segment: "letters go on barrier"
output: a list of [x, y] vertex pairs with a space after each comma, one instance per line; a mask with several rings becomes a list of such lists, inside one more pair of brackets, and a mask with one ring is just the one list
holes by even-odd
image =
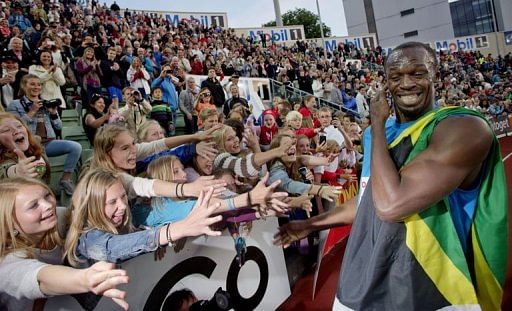
[[[130, 304], [130, 310], [159, 310], [164, 303], [168, 294], [176, 290], [187, 288], [193, 291], [198, 299], [210, 299], [217, 288], [221, 287], [229, 292], [235, 310], [275, 310], [290, 294], [290, 290], [286, 267], [282, 248], [272, 245], [271, 239], [278, 225], [276, 217], [265, 220], [254, 221], [251, 233], [246, 239], [247, 247], [246, 262], [243, 267], [239, 267], [235, 258], [234, 242], [231, 236], [225, 232], [221, 237], [200, 237], [188, 240], [183, 250], [177, 254], [169, 247], [165, 256], [162, 261], [155, 261], [153, 253], [146, 254], [125, 262], [120, 267], [126, 269], [130, 279], [130, 283], [119, 288], [127, 291], [126, 301]], [[80, 306], [75, 298], [68, 296], [62, 296], [49, 299], [45, 306], [45, 310], [81, 310]], [[118, 310], [110, 298], [88, 299], [87, 308], [93, 310]]]

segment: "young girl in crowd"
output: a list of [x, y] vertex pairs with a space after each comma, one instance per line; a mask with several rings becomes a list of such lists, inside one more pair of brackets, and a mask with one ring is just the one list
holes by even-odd
[[114, 105], [110, 105], [110, 106], [105, 114], [105, 100], [102, 95], [94, 94], [91, 99], [89, 106], [85, 115], [83, 119], [83, 124], [84, 130], [91, 144], [94, 145], [94, 139], [97, 129], [105, 124], [109, 122], [111, 116], [116, 113], [116, 109]]
[[[216, 107], [213, 102], [213, 98], [209, 89], [205, 87], [201, 89], [197, 98], [193, 105], [194, 110], [196, 111], [199, 116], [200, 116], [202, 111], [205, 109], [216, 109]], [[198, 119], [198, 124], [197, 124], [199, 129], [202, 129], [203, 125], [201, 118]]]
[[50, 183], [50, 165], [41, 145], [34, 137], [25, 124], [17, 117], [9, 113], [0, 112], [0, 179], [11, 177], [28, 177], [41, 179], [48, 184]]
[[52, 55], [51, 50], [43, 50], [39, 52], [37, 65], [31, 65], [29, 68], [29, 73], [39, 77], [42, 85], [41, 98], [46, 100], [59, 99], [61, 102], [59, 107], [62, 109], [66, 109], [66, 103], [62, 95], [60, 87], [64, 85], [66, 81], [61, 68], [56, 64], [54, 62]]
[[135, 172], [136, 166], [136, 162], [144, 159], [149, 156], [186, 143], [193, 142], [199, 142], [206, 139], [211, 138], [211, 134], [216, 128], [203, 132], [190, 135], [184, 135], [165, 138], [148, 143], [142, 143], [136, 144], [134, 134], [123, 126], [115, 124], [111, 124], [101, 128], [96, 134], [91, 168], [100, 168], [119, 173], [124, 184], [130, 199], [139, 196], [145, 197], [162, 196], [167, 196], [178, 197], [179, 193], [186, 196], [198, 196], [200, 190], [210, 186], [217, 188], [223, 187], [223, 181], [215, 181], [211, 178], [205, 177], [196, 181], [195, 183], [182, 185], [179, 190], [177, 185], [159, 180], [150, 180], [132, 176]]
[[275, 114], [273, 110], [265, 110], [263, 113], [263, 124], [259, 130], [259, 143], [262, 150], [268, 150], [270, 144], [273, 138], [277, 135], [278, 129], [276, 122]]
[[291, 127], [295, 132], [296, 135], [304, 135], [311, 139], [317, 136], [317, 133], [321, 130], [320, 128], [316, 128], [314, 129], [310, 127], [307, 128], [303, 127], [302, 128], [303, 120], [302, 116], [299, 112], [295, 111], [291, 111], [287, 114], [286, 118], [287, 126]]
[[[136, 174], [141, 177], [144, 177], [148, 166], [150, 162], [163, 156], [172, 155], [178, 157], [182, 163], [190, 163], [197, 153], [205, 155], [213, 159], [217, 152], [213, 146], [213, 142], [202, 141], [196, 144], [191, 143], [189, 144], [184, 144], [174, 148], [165, 150], [155, 154], [150, 155], [143, 159], [137, 161], [136, 168]], [[141, 126], [137, 132], [138, 142], [140, 143], [156, 141], [165, 138], [164, 131], [157, 121], [153, 120], [149, 120]]]
[[96, 60], [94, 48], [90, 47], [86, 47], [83, 52], [83, 56], [77, 60], [76, 64], [76, 68], [77, 72], [82, 78], [82, 86], [86, 93], [87, 99], [87, 103], [89, 103], [91, 99], [93, 94], [101, 94], [101, 82], [100, 78], [102, 74], [100, 66], [100, 61]]
[[[140, 57], [134, 57], [132, 61], [131, 65], [127, 72], [127, 78], [130, 85], [134, 90], [138, 90], [144, 99], [147, 99], [150, 92], [150, 86], [149, 84], [150, 76], [142, 64]], [[124, 98], [124, 93], [123, 96]]]
[[287, 151], [294, 144], [291, 142], [286, 142], [274, 149], [264, 152], [260, 152], [258, 138], [251, 132], [248, 133], [247, 145], [258, 150], [251, 152], [242, 152], [240, 138], [231, 126], [224, 125], [221, 129], [217, 130], [214, 134], [214, 139], [215, 145], [219, 152], [214, 161], [214, 170], [219, 169], [228, 169], [234, 172], [236, 176], [246, 178], [256, 177], [265, 163], [285, 155]]
[[292, 147], [288, 149], [286, 155], [270, 162], [270, 180], [273, 181], [280, 180], [281, 183], [279, 188], [291, 194], [300, 195], [316, 195], [330, 201], [336, 200], [337, 195], [332, 187], [328, 186], [309, 184], [299, 181], [301, 178], [297, 161], [296, 150], [296, 138], [287, 134], [278, 134], [273, 140], [270, 146], [270, 150], [277, 148], [284, 143], [290, 142], [292, 143]]
[[65, 255], [72, 266], [79, 266], [87, 260], [95, 261], [104, 260], [113, 263], [117, 263], [134, 257], [138, 255], [156, 250], [160, 247], [172, 244], [184, 237], [203, 235], [219, 236], [220, 232], [212, 231], [209, 226], [221, 220], [221, 217], [209, 217], [221, 206], [217, 204], [208, 204], [214, 191], [211, 187], [206, 194], [202, 191], [192, 211], [183, 220], [140, 231], [135, 231], [131, 221], [131, 214], [127, 195], [121, 179], [114, 173], [104, 170], [92, 170], [80, 181], [72, 198], [72, 203], [70, 208], [71, 222], [65, 245]]
[[[307, 95], [302, 98], [302, 100], [298, 112], [302, 115], [303, 121], [306, 125], [302, 127], [310, 128], [314, 128], [314, 123], [312, 111], [316, 104], [316, 98], [312, 95]], [[316, 123], [318, 124], [319, 123], [318, 119], [316, 119]]]
[[59, 295], [85, 293], [91, 291], [98, 294], [113, 298], [123, 309], [127, 309], [128, 305], [124, 300], [125, 292], [114, 288], [118, 285], [128, 283], [128, 278], [124, 270], [114, 270], [114, 265], [103, 262], [99, 262], [86, 269], [78, 269], [62, 266], [64, 224], [61, 210], [56, 209], [56, 199], [48, 186], [36, 180], [18, 177], [0, 180], [0, 248], [0, 305], [8, 310], [35, 310], [41, 308], [34, 300]]

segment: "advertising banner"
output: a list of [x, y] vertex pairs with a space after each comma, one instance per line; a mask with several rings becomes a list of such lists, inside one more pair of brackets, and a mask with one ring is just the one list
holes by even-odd
[[456, 38], [447, 40], [435, 41], [434, 45], [437, 52], [438, 51], [449, 51], [453, 52], [462, 51], [468, 51], [480, 49], [489, 48], [490, 47], [489, 42], [487, 35], [476, 35], [478, 36], [460, 37]]
[[505, 45], [512, 45], [512, 31], [507, 31], [503, 33], [504, 37]]
[[227, 14], [220, 12], [182, 12], [160, 11], [143, 10], [140, 11], [151, 16], [161, 16], [164, 18], [177, 28], [179, 22], [183, 20], [189, 22], [201, 25], [208, 28], [213, 25], [219, 26], [223, 28], [227, 28], [228, 26]]
[[[367, 34], [369, 35], [359, 36], [335, 37], [331, 37], [325, 38], [325, 47], [326, 51], [331, 52], [337, 49], [341, 44], [348, 45], [353, 45], [359, 49], [372, 49], [378, 46], [377, 40], [375, 34]], [[307, 42], [314, 42], [318, 46], [322, 46], [322, 38], [315, 38], [313, 39], [308, 39]]]
[[305, 40], [305, 34], [303, 25], [298, 25], [294, 26], [273, 27], [251, 28], [235, 28], [235, 33], [240, 36], [249, 37], [256, 42], [260, 42], [264, 38], [269, 44], [273, 43], [280, 44], [292, 44], [298, 40]]
[[494, 131], [497, 137], [500, 138], [506, 136], [512, 136], [512, 129], [510, 125], [510, 123], [509, 116], [505, 115], [501, 115], [496, 117], [497, 116], [488, 117], [488, 121], [489, 120]]
[[[278, 225], [277, 217], [264, 220], [254, 221], [251, 233], [246, 237], [247, 251], [244, 264], [241, 268], [235, 258], [236, 254], [233, 239], [225, 230], [221, 237], [200, 237], [187, 240], [184, 249], [177, 253], [172, 248], [168, 248], [165, 257], [159, 261], [155, 261], [155, 254], [151, 253], [139, 256], [121, 264], [121, 268], [126, 270], [130, 278], [130, 283], [120, 288], [127, 292], [126, 299], [130, 306], [130, 310], [160, 310], [164, 304], [168, 295], [174, 291], [186, 288], [190, 289], [199, 300], [210, 300], [219, 286], [229, 293], [232, 307], [236, 310], [274, 310], [286, 300], [290, 294], [290, 287], [282, 248], [272, 245], [272, 239]], [[77, 300], [81, 298], [84, 310], [115, 310], [119, 309], [111, 299], [98, 297], [91, 294], [89, 298], [65, 296], [50, 298], [45, 305], [45, 310], [82, 310]]]

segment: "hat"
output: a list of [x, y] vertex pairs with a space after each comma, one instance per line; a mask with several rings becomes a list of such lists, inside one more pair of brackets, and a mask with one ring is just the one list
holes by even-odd
[[13, 62], [19, 63], [19, 59], [14, 55], [9, 53], [8, 54], [2, 55], [0, 58], [0, 62], [2, 63], [10, 60], [11, 61], [15, 61]]
[[275, 119], [276, 117], [275, 111], [271, 109], [268, 109], [263, 112], [263, 116], [268, 115], [272, 115]]

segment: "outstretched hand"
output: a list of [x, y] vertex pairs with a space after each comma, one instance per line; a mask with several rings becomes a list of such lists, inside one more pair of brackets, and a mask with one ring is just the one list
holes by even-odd
[[214, 179], [214, 176], [201, 176], [193, 182], [185, 185], [188, 188], [187, 193], [184, 194], [187, 196], [198, 197], [200, 193], [203, 189], [207, 189], [211, 187], [213, 188], [213, 195], [215, 196], [221, 193], [226, 190], [226, 183], [224, 180], [220, 180]]
[[341, 192], [338, 190], [330, 186], [324, 186], [319, 193], [320, 197], [330, 202], [335, 202], [338, 196]]
[[194, 207], [188, 216], [183, 220], [175, 223], [170, 226], [172, 241], [178, 241], [178, 240], [188, 236], [192, 237], [202, 235], [219, 236], [223, 233], [220, 231], [213, 231], [210, 226], [222, 220], [222, 216], [220, 215], [213, 217], [209, 217], [218, 210], [221, 205], [220, 203], [210, 204], [210, 200], [214, 194], [214, 190], [211, 186], [207, 192], [201, 191], [198, 199]]
[[261, 216], [266, 216], [266, 210], [271, 209], [278, 213], [284, 213], [288, 211], [290, 207], [287, 203], [281, 201], [289, 195], [285, 192], [274, 192], [277, 187], [282, 181], [278, 180], [266, 187], [269, 177], [268, 171], [263, 178], [258, 183], [253, 189], [250, 193], [251, 199], [251, 203], [259, 207], [258, 211], [263, 215]]
[[289, 247], [294, 241], [300, 240], [306, 237], [311, 233], [311, 229], [309, 228], [307, 220], [299, 220], [297, 221], [292, 221], [280, 227], [278, 232], [274, 236], [273, 241], [274, 245], [282, 246], [285, 248]]
[[88, 290], [97, 295], [102, 295], [113, 299], [113, 301], [125, 310], [128, 310], [129, 304], [125, 301], [126, 293], [127, 292], [116, 289], [116, 286], [128, 283], [129, 279], [125, 270], [119, 269], [114, 269], [116, 264], [100, 261], [91, 266], [91, 267], [84, 270], [85, 280]]
[[215, 143], [213, 142], [202, 141], [197, 144], [196, 145], [196, 153], [201, 156], [205, 158], [213, 161], [218, 153], [217, 149], [215, 147]]
[[216, 131], [220, 129], [225, 125], [222, 124], [218, 124], [212, 127], [212, 128], [205, 131], [201, 131], [194, 134], [196, 140], [201, 141], [208, 140], [213, 138], [213, 133]]

